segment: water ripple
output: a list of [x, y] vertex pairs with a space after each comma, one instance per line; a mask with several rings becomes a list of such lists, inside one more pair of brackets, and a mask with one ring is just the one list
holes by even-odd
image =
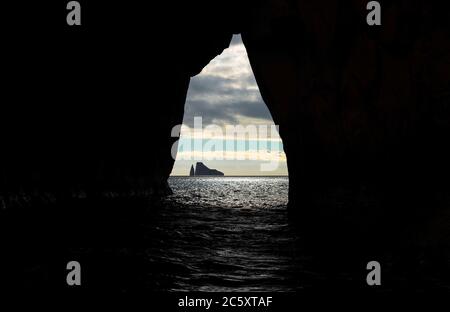
[[149, 231], [153, 231], [151, 243], [147, 253], [150, 262], [158, 267], [155, 276], [167, 290], [214, 291], [286, 291], [299, 289], [298, 273], [301, 267], [295, 240], [295, 233], [288, 227], [286, 211], [288, 188], [288, 179], [283, 177], [265, 178], [198, 178], [170, 177], [169, 182], [174, 192], [164, 203]]

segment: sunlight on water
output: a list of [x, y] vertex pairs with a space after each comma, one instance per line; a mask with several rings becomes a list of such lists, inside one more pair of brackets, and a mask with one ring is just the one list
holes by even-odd
[[286, 207], [288, 194], [288, 177], [261, 178], [257, 177], [246, 178], [210, 177], [205, 178], [171, 177], [169, 182], [174, 192], [167, 200], [167, 206], [159, 213], [152, 237], [159, 237], [148, 252], [149, 257], [153, 264], [157, 263], [161, 267], [152, 279], [161, 281], [159, 286], [163, 289], [176, 290], [210, 291], [286, 291], [298, 289], [300, 261], [296, 247], [296, 238], [287, 221]]
[[183, 203], [188, 203], [197, 204], [201, 206], [208, 205], [235, 208], [250, 208], [279, 207], [287, 205], [288, 195], [288, 177], [197, 177], [193, 178], [183, 177], [170, 177], [169, 183], [175, 194], [171, 199]]

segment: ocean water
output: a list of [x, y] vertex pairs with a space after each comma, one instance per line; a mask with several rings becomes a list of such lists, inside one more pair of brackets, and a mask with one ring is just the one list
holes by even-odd
[[[412, 285], [422, 290], [433, 289], [449, 290], [448, 265], [450, 257], [447, 249], [432, 250], [428, 257], [422, 250], [408, 250], [392, 253], [389, 249], [373, 255], [367, 255], [358, 248], [343, 250], [339, 241], [332, 240], [330, 245], [302, 230], [298, 223], [292, 225], [287, 215], [288, 181], [287, 177], [170, 177], [169, 182], [174, 194], [160, 200], [150, 201], [144, 198], [121, 198], [105, 199], [100, 202], [76, 201], [63, 209], [61, 216], [56, 209], [36, 210], [32, 217], [21, 213], [8, 215], [8, 219], [0, 218], [5, 235], [15, 238], [14, 244], [10, 244], [2, 255], [6, 261], [4, 277], [13, 284], [30, 289], [52, 289], [66, 279], [65, 267], [69, 259], [80, 261], [83, 268], [83, 283], [88, 291], [150, 292], [155, 291], [252, 291], [285, 292], [319, 289], [353, 289], [365, 286], [367, 262], [379, 258], [383, 264], [383, 290], [407, 289]], [[55, 222], [63, 216], [65, 222]]]
[[302, 264], [305, 260], [297, 249], [297, 236], [288, 224], [286, 208], [288, 195], [288, 177], [170, 177], [169, 182], [174, 194], [166, 199], [163, 208], [159, 211], [149, 229], [149, 237], [158, 238], [147, 251], [149, 261], [158, 268], [151, 273], [150, 280], [157, 281], [159, 289], [179, 291], [293, 291], [301, 288], [299, 274], [305, 274]]

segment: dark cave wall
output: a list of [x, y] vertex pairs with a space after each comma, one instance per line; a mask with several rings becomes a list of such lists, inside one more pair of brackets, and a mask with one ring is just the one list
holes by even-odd
[[[233, 33], [241, 33], [262, 95], [280, 129], [288, 159], [290, 182], [290, 210], [294, 220], [308, 220], [311, 228], [322, 229], [329, 227], [339, 218], [350, 229], [397, 226], [400, 222], [413, 229], [433, 216], [444, 215], [448, 194], [449, 80], [449, 4], [420, 0], [382, 2], [382, 27], [369, 27], [366, 23], [366, 1], [337, 1], [268, 0], [264, 1], [200, 1], [182, 4], [106, 1], [82, 2], [84, 20], [81, 28], [65, 27], [65, 1], [57, 8], [51, 3], [32, 2], [5, 3], [5, 29], [15, 29], [5, 33], [5, 56], [3, 60], [3, 104], [1, 110], [2, 165], [0, 169], [2, 198], [17, 198], [17, 194], [43, 194], [47, 192], [64, 198], [83, 189], [92, 197], [105, 193], [168, 194], [167, 178], [172, 168], [171, 148], [176, 139], [170, 136], [172, 127], [181, 123], [189, 80], [229, 45]], [[349, 202], [346, 209], [338, 208], [341, 201]]]
[[178, 138], [171, 138], [172, 128], [183, 121], [184, 105], [191, 76], [198, 74], [206, 64], [230, 44], [232, 33], [225, 21], [227, 14], [225, 9], [217, 16], [210, 12], [218, 12], [219, 5], [207, 5], [206, 1], [174, 6], [169, 3], [142, 4], [137, 2], [107, 1], [80, 1], [82, 9], [82, 24], [79, 28], [66, 26], [66, 0], [58, 4], [25, 1], [20, 3], [5, 3], [5, 10], [9, 13], [5, 20], [5, 56], [3, 60], [3, 104], [1, 110], [2, 165], [0, 169], [0, 192], [6, 206], [34, 199], [68, 198], [86, 193], [88, 197], [100, 197], [106, 194], [158, 196], [170, 193], [167, 182], [174, 160], [171, 155], [172, 146]]
[[[450, 132], [449, 92], [450, 88], [450, 53], [448, 5], [422, 1], [394, 1], [382, 3], [382, 27], [369, 27], [366, 23], [366, 1], [288, 1], [276, 0], [267, 2], [252, 14], [252, 22], [242, 35], [256, 79], [263, 97], [280, 129], [288, 161], [290, 184], [290, 209], [294, 219], [301, 220], [314, 231], [326, 233], [358, 232], [380, 236], [373, 228], [384, 228], [387, 241], [396, 237], [420, 232], [431, 224], [448, 222], [449, 166], [448, 140]], [[448, 233], [441, 224], [441, 231]], [[449, 239], [441, 236], [441, 241]]]

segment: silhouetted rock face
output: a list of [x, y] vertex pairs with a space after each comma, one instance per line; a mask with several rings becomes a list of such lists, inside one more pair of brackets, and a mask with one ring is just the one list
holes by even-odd
[[118, 1], [82, 4], [82, 27], [65, 26], [66, 6], [26, 1], [19, 3], [6, 3], [5, 8], [10, 14], [5, 23], [15, 26], [5, 36], [7, 63], [3, 62], [3, 104], [0, 113], [2, 117], [0, 137], [2, 144], [0, 175], [0, 195], [6, 204], [18, 196], [28, 198], [32, 193], [53, 198], [76, 196], [98, 197], [107, 195], [142, 196], [159, 196], [171, 193], [167, 181], [174, 162], [171, 151], [178, 137], [171, 137], [173, 127], [182, 123], [186, 96], [191, 76], [199, 73], [208, 62], [223, 51], [231, 43], [232, 31], [225, 21], [230, 19], [231, 12], [220, 5], [202, 1], [191, 4], [154, 3], [148, 4]]
[[[449, 174], [450, 102], [450, 33], [449, 4], [436, 1], [390, 1], [382, 4], [382, 27], [371, 27], [366, 24], [366, 1], [291, 1], [275, 0], [265, 2], [253, 12], [250, 27], [242, 31], [242, 35], [256, 79], [263, 97], [280, 129], [288, 162], [290, 185], [290, 211], [296, 220], [303, 220], [313, 231], [330, 239], [336, 233], [349, 232], [354, 238], [356, 230], [368, 234], [373, 228], [384, 229], [393, 240], [402, 233], [416, 232], [428, 222], [433, 224], [446, 209], [448, 215]], [[382, 239], [383, 234], [372, 230], [374, 240]]]
[[224, 176], [224, 173], [219, 171], [215, 169], [211, 169], [209, 168], [201, 162], [197, 162], [196, 165], [195, 172], [195, 176]]

